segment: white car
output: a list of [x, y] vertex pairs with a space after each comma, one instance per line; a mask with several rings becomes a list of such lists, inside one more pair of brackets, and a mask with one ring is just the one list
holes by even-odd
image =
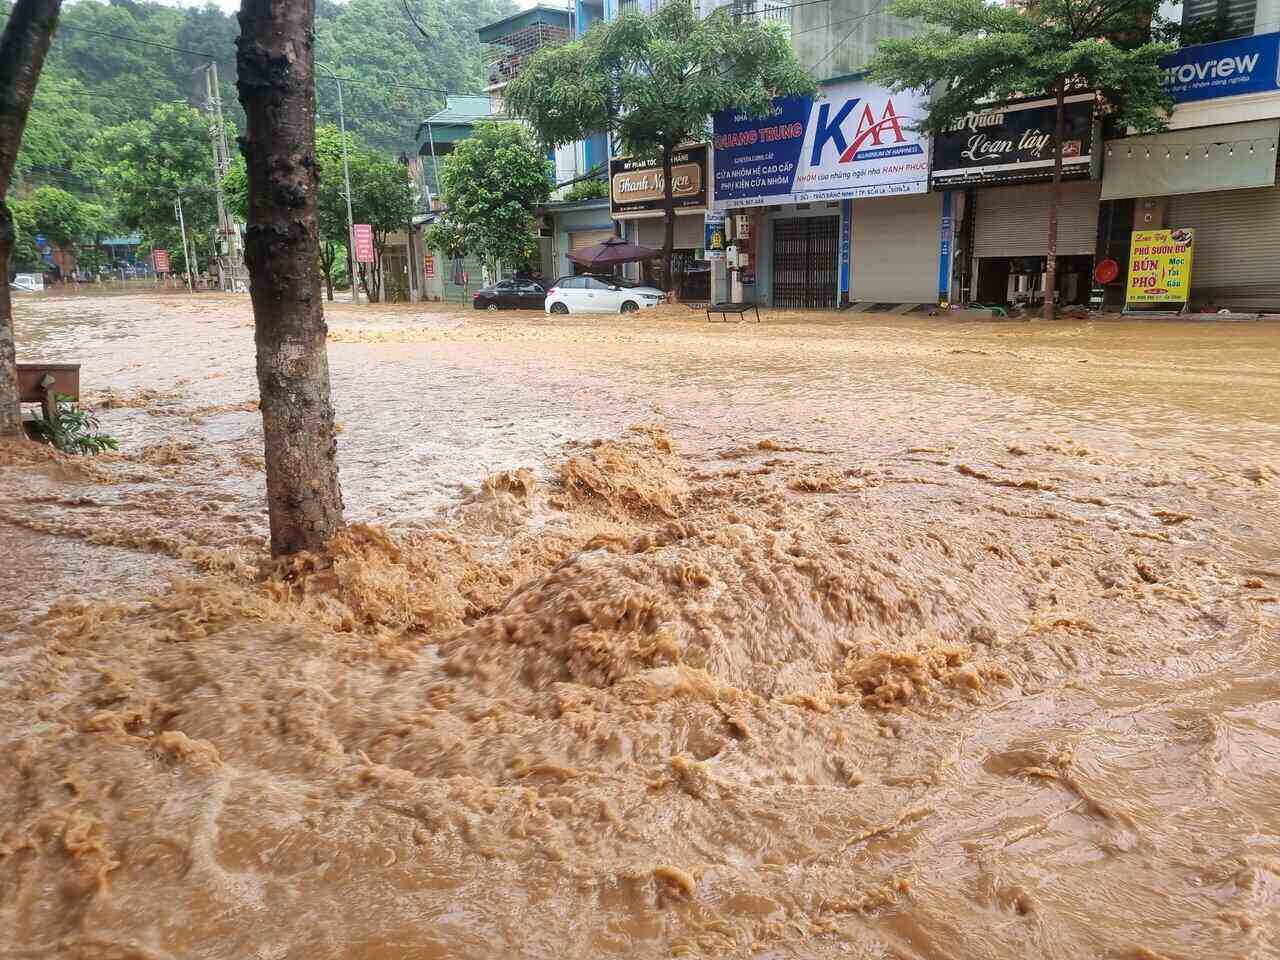
[[548, 314], [562, 314], [591, 312], [632, 313], [644, 308], [652, 308], [665, 299], [665, 294], [656, 288], [617, 277], [602, 277], [581, 275], [561, 278], [548, 290], [544, 307]]

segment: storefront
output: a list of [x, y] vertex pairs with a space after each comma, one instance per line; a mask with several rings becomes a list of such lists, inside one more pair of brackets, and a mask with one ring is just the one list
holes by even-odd
[[[704, 218], [708, 208], [709, 168], [709, 148], [706, 143], [683, 146], [673, 153], [671, 166], [672, 192], [675, 215], [671, 288], [680, 300], [705, 300], [709, 298], [710, 263], [704, 259]], [[661, 159], [652, 157], [618, 157], [610, 161], [610, 210], [613, 217], [625, 224], [625, 237], [631, 242], [660, 251], [665, 247], [664, 176]], [[661, 275], [661, 260], [639, 265], [639, 278], [667, 287]]]
[[603, 198], [548, 203], [542, 212], [542, 259], [541, 270], [546, 283], [552, 283], [557, 278], [583, 272], [581, 267], [568, 259], [568, 254], [594, 244], [601, 243], [615, 235], [615, 227], [610, 215], [608, 199]]
[[1165, 134], [1108, 141], [1101, 195], [1106, 199], [1133, 203], [1133, 230], [1188, 229], [1194, 232], [1189, 308], [1200, 311], [1280, 312], [1280, 188], [1276, 187], [1280, 131], [1280, 33], [1271, 33], [1185, 48], [1161, 60], [1166, 84], [1176, 103]]
[[[686, 213], [677, 213], [674, 232], [673, 255], [673, 273], [676, 283], [675, 289], [679, 298], [684, 301], [709, 299], [708, 283], [710, 264], [703, 258], [704, 234], [704, 209]], [[658, 250], [663, 248], [665, 240], [665, 221], [661, 216], [629, 220], [627, 237], [631, 242]], [[639, 278], [654, 281], [660, 280], [660, 260], [647, 264], [641, 264]]]
[[727, 110], [715, 116], [713, 209], [728, 212], [729, 242], [739, 257], [733, 272], [735, 295], [784, 308], [831, 308], [857, 301], [873, 303], [932, 302], [939, 297], [940, 238], [944, 220], [943, 201], [928, 194], [929, 143], [909, 122], [923, 111], [923, 98], [911, 92], [894, 93], [858, 80], [827, 85], [814, 97], [777, 98], [773, 114], [762, 120]]
[[[1006, 104], [968, 115], [934, 139], [932, 189], [964, 194], [960, 280], [962, 298], [988, 304], [1043, 304], [1054, 162], [1054, 99], [1043, 98]], [[1088, 304], [1098, 242], [1100, 202], [1099, 165], [1093, 146], [1099, 139], [1092, 92], [1068, 95], [1064, 110], [1063, 169], [1058, 208], [1057, 267], [1057, 303]]]
[[1280, 119], [1212, 127], [1178, 130], [1152, 137], [1124, 139], [1110, 142], [1102, 195], [1110, 199], [1129, 198], [1135, 200], [1135, 229], [1188, 228], [1194, 231], [1190, 305], [1196, 308], [1280, 311], [1280, 190], [1276, 185], [1276, 147], [1280, 132]]

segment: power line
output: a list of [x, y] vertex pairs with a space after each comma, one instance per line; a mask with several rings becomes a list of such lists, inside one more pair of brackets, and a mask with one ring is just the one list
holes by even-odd
[[809, 69], [814, 72], [833, 55], [840, 47], [844, 45], [858, 28], [856, 23], [847, 33], [828, 50], [826, 54], [812, 65]]

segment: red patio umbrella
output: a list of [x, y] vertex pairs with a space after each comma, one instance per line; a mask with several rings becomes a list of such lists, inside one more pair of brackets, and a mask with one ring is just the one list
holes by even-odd
[[622, 264], [654, 259], [660, 256], [660, 252], [651, 248], [629, 243], [623, 239], [615, 236], [601, 243], [589, 245], [567, 255], [569, 260], [586, 267], [611, 267]]

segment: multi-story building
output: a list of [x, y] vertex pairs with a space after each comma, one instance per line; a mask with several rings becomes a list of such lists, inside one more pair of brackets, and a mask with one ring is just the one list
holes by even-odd
[[[823, 3], [733, 1], [733, 14], [784, 23], [798, 59], [820, 86], [814, 97], [776, 100], [774, 116], [761, 120], [726, 111], [713, 120], [714, 216], [723, 215], [733, 266], [725, 295], [785, 307], [833, 307], [843, 304], [931, 304], [950, 290], [949, 235], [959, 199], [929, 191], [929, 139], [912, 128], [924, 101], [917, 93], [891, 94], [861, 76], [882, 38], [908, 36], [916, 26], [887, 14], [880, 0], [833, 0]], [[948, 257], [947, 269], [940, 270], [941, 258]]]

